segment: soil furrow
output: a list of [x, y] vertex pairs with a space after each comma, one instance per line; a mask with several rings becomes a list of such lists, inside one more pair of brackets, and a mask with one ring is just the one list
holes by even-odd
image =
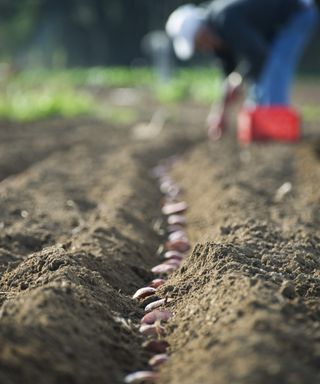
[[[184, 187], [186, 200], [191, 208], [188, 212], [190, 239], [198, 244], [180, 270], [173, 275], [168, 283], [172, 289], [163, 288], [163, 294], [175, 298], [171, 309], [174, 313], [168, 340], [171, 346], [172, 358], [163, 368], [160, 382], [200, 384], [213, 383], [313, 383], [319, 381], [320, 313], [318, 304], [320, 289], [319, 271], [320, 257], [318, 215], [310, 215], [319, 205], [319, 190], [311, 187], [318, 170], [309, 152], [303, 156], [300, 150], [284, 145], [252, 146], [244, 152], [226, 141], [209, 147], [202, 145], [191, 151], [174, 171], [174, 178]], [[311, 169], [311, 183], [300, 175]], [[290, 183], [291, 188], [283, 189], [278, 189], [285, 183]]]
[[159, 194], [148, 174], [149, 169], [140, 164], [132, 150], [124, 146], [120, 150], [107, 152], [98, 150], [94, 153], [82, 147], [75, 147], [69, 153], [57, 154], [38, 164], [12, 182], [2, 194], [3, 229], [1, 235], [2, 266], [9, 264], [1, 279], [0, 355], [0, 382], [5, 383], [72, 383], [104, 382], [121, 383], [125, 372], [144, 367], [148, 357], [141, 347], [142, 340], [135, 325], [142, 316], [142, 310], [130, 299], [133, 292], [151, 278], [150, 268], [153, 264], [159, 238], [152, 229], [153, 220], [157, 218]]

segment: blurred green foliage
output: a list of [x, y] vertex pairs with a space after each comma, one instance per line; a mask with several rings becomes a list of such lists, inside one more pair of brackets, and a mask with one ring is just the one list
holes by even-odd
[[303, 105], [301, 108], [301, 110], [303, 117], [306, 122], [313, 123], [318, 123], [320, 120], [320, 110], [318, 105]]
[[0, 90], [0, 118], [15, 121], [30, 121], [58, 116], [67, 118], [78, 116], [96, 116], [118, 124], [129, 124], [138, 120], [137, 112], [129, 108], [115, 108], [111, 106], [106, 106], [102, 98], [95, 95], [95, 90], [99, 89], [134, 88], [147, 89], [158, 102], [165, 103], [176, 103], [188, 99], [198, 102], [209, 103], [217, 99], [220, 93], [221, 83], [218, 71], [201, 68], [178, 70], [172, 80], [165, 83], [158, 81], [155, 77], [151, 69], [142, 68], [132, 69], [116, 67], [118, 68], [100, 68], [59, 70], [24, 71], [2, 82]]
[[155, 88], [156, 95], [158, 100], [165, 103], [172, 102], [177, 102], [188, 99], [198, 102], [210, 103], [217, 100], [221, 94], [221, 80], [218, 70], [214, 69], [194, 68], [196, 69], [189, 69], [179, 70], [171, 81], [166, 84], [158, 84]]
[[[112, 123], [123, 125], [132, 124], [139, 121], [139, 112], [132, 106], [113, 105], [105, 98], [114, 90], [125, 88], [133, 88], [139, 90], [146, 90], [152, 100], [165, 104], [170, 104], [182, 102], [188, 100], [193, 102], [209, 104], [220, 99], [222, 88], [222, 78], [218, 70], [205, 68], [182, 69], [177, 71], [170, 81], [162, 82], [157, 79], [151, 69], [117, 67], [81, 69], [24, 71], [16, 74], [2, 74], [0, 66], [0, 118], [5, 120], [25, 122], [54, 117], [62, 117], [69, 118], [79, 116], [90, 116], [100, 118]], [[300, 107], [306, 121], [313, 122], [320, 120], [320, 111], [316, 105], [305, 104]], [[301, 81], [319, 82], [318, 78], [301, 77]]]
[[43, 86], [37, 86], [29, 88], [12, 85], [7, 87], [6, 91], [0, 93], [0, 118], [7, 120], [25, 122], [59, 116], [69, 118], [77, 116], [90, 115], [95, 107], [94, 101], [90, 95], [83, 92], [77, 91], [71, 87], [66, 86], [62, 87], [49, 85]]
[[137, 110], [132, 108], [126, 107], [120, 107], [108, 106], [108, 108], [104, 109], [102, 109], [102, 108], [98, 110], [98, 117], [110, 123], [118, 125], [130, 125], [138, 122], [139, 120], [139, 114]]

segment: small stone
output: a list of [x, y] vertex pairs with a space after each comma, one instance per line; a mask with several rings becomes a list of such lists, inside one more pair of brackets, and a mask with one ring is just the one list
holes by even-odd
[[173, 291], [175, 287], [172, 285], [168, 285], [166, 286], [165, 286], [163, 290], [165, 292], [163, 293], [168, 293]]
[[289, 299], [294, 299], [296, 296], [296, 291], [294, 285], [289, 281], [285, 281], [280, 288], [280, 293], [285, 297]]
[[27, 282], [21, 282], [20, 287], [21, 290], [26, 290], [29, 286]]
[[54, 271], [58, 270], [61, 265], [64, 265], [64, 262], [65, 261], [56, 259], [54, 260], [50, 263], [48, 267], [50, 271]]
[[26, 210], [22, 210], [21, 212], [21, 216], [22, 218], [26, 218], [30, 215], [29, 214]]
[[62, 289], [68, 294], [70, 294], [72, 291], [71, 283], [67, 281], [63, 280], [65, 281], [62, 281], [61, 286]]

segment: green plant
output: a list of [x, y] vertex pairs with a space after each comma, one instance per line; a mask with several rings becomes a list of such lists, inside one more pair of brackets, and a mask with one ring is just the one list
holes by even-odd
[[32, 89], [9, 86], [6, 91], [0, 95], [0, 117], [4, 119], [15, 121], [30, 121], [48, 118], [58, 116], [69, 118], [81, 115], [89, 115], [91, 111], [96, 107], [93, 99], [89, 94], [77, 91], [68, 87], [57, 87], [47, 86]]
[[303, 105], [301, 109], [302, 114], [305, 121], [312, 123], [315, 122], [319, 122], [320, 120], [320, 111], [318, 106], [314, 105]]
[[135, 122], [138, 118], [137, 113], [132, 109], [107, 106], [91, 91], [96, 88], [147, 88], [153, 93], [158, 101], [162, 103], [175, 103], [190, 99], [197, 102], [212, 102], [220, 95], [220, 78], [217, 71], [202, 68], [178, 70], [173, 78], [169, 81], [164, 83], [156, 80], [151, 69], [145, 68], [98, 68], [86, 69], [24, 71], [3, 82], [3, 86], [0, 92], [0, 118], [15, 121], [30, 121], [58, 116], [67, 118], [86, 115], [97, 116], [118, 124], [129, 124]]

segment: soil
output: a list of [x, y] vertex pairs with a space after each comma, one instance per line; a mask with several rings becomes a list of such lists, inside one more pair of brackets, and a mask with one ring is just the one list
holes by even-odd
[[[160, 369], [160, 384], [296, 383], [320, 383], [320, 191], [318, 185], [320, 174], [320, 147], [317, 123], [306, 125], [302, 142], [294, 145], [274, 143], [252, 145], [247, 148], [238, 147], [233, 129], [219, 143], [208, 143], [202, 127], [207, 107], [186, 103], [180, 106], [167, 108], [167, 121], [160, 133], [151, 125], [146, 129], [129, 126], [117, 126], [93, 119], [63, 120], [59, 119], [31, 124], [10, 124], [2, 121], [0, 128], [0, 286], [0, 383], [104, 383], [119, 384], [127, 373], [146, 368], [149, 355], [141, 347], [143, 340], [137, 329], [143, 313], [143, 307], [131, 298], [134, 292], [152, 279], [150, 268], [159, 262], [158, 249], [165, 239], [159, 228], [161, 195], [150, 171], [161, 159], [176, 153], [182, 155], [171, 174], [183, 189], [183, 196], [188, 204], [188, 234], [193, 248], [182, 266], [159, 291], [159, 296], [174, 298], [168, 305], [174, 314], [167, 327], [171, 359]], [[305, 100], [320, 103], [318, 85], [307, 84], [296, 91], [296, 101], [299, 105]], [[142, 93], [137, 106], [142, 120], [147, 121], [159, 107]]]

